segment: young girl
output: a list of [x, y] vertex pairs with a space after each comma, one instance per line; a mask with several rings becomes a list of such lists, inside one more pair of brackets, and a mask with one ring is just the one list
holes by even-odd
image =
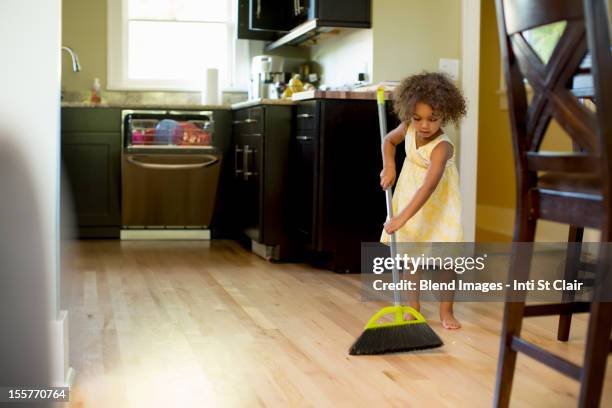
[[[456, 124], [466, 113], [465, 100], [461, 92], [445, 75], [438, 73], [424, 73], [405, 78], [394, 92], [394, 109], [402, 124], [385, 136], [383, 146], [383, 169], [380, 175], [380, 186], [385, 190], [393, 185], [396, 178], [395, 157], [396, 145], [405, 140], [406, 157], [394, 192], [392, 204], [394, 217], [385, 222], [381, 242], [389, 242], [389, 234], [395, 231], [397, 242], [459, 242], [463, 240], [458, 172], [455, 164], [453, 143], [444, 133], [441, 127], [451, 122]], [[457, 329], [462, 327], [453, 314], [453, 302], [448, 300], [440, 302], [440, 318], [445, 329]], [[419, 311], [420, 306], [417, 295], [409, 304]]]

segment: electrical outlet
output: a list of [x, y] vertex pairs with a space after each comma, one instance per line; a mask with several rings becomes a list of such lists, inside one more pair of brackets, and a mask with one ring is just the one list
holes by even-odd
[[459, 79], [459, 60], [455, 59], [448, 59], [441, 58], [439, 61], [439, 71], [446, 74], [450, 76], [450, 78], [456, 81]]

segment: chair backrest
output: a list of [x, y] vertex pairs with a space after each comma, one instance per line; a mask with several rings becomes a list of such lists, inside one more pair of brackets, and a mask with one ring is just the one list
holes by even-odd
[[[509, 102], [508, 106], [511, 124], [516, 168], [518, 194], [523, 193], [536, 184], [538, 171], [552, 171], [562, 173], [593, 173], [600, 176], [604, 185], [602, 193], [608, 210], [612, 210], [609, 205], [612, 156], [612, 123], [611, 119], [612, 71], [610, 56], [610, 38], [606, 0], [525, 0], [496, 0], [501, 51]], [[566, 21], [565, 28], [548, 61], [544, 62], [529, 44], [525, 32], [534, 28], [561, 21]], [[548, 154], [540, 151], [543, 138], [553, 117], [570, 137], [581, 152], [562, 154]], [[593, 79], [596, 111], [587, 108], [571, 90], [573, 76], [580, 71], [580, 65], [588, 54], [591, 59], [591, 72]], [[534, 92], [529, 104], [525, 84], [525, 79]]]

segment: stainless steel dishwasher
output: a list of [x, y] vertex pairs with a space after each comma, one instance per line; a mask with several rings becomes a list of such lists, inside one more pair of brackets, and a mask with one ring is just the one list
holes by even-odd
[[122, 152], [122, 224], [121, 239], [210, 239], [210, 225], [214, 208], [222, 157], [215, 143], [213, 111], [168, 111], [122, 110], [123, 147]]

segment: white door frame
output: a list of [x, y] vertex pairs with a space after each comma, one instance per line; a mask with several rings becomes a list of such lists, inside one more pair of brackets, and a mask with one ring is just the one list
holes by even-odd
[[467, 100], [468, 113], [461, 125], [460, 136], [460, 178], [462, 202], [462, 217], [465, 242], [475, 242], [476, 219], [477, 156], [478, 150], [478, 125], [479, 91], [480, 36], [480, 20], [481, 0], [462, 0], [462, 56], [463, 66], [461, 79], [464, 93]]

